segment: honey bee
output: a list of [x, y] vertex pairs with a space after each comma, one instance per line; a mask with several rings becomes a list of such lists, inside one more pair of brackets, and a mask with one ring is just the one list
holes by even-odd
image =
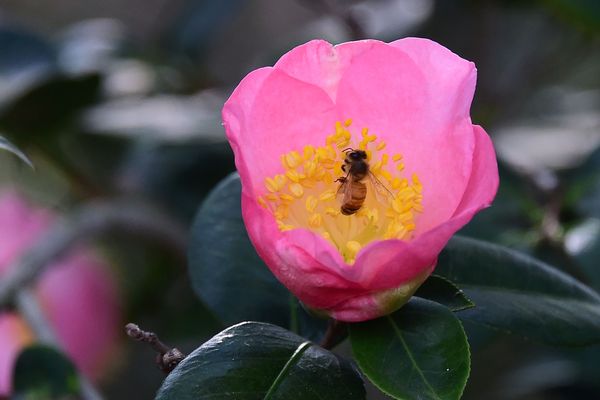
[[360, 210], [364, 203], [367, 195], [367, 186], [365, 182], [365, 178], [370, 178], [376, 191], [385, 194], [392, 194], [370, 171], [367, 160], [367, 153], [363, 150], [357, 150], [350, 148], [344, 150], [346, 155], [342, 169], [347, 175], [344, 177], [340, 177], [335, 181], [340, 183], [337, 194], [341, 196], [341, 205], [340, 210], [343, 215], [350, 215], [354, 214]]

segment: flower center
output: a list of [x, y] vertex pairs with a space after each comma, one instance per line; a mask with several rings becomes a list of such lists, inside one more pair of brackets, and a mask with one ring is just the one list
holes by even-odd
[[317, 232], [336, 247], [347, 263], [352, 264], [361, 248], [374, 240], [391, 239], [411, 240], [415, 226], [416, 213], [422, 213], [422, 185], [415, 173], [409, 179], [404, 176], [405, 165], [402, 161], [402, 154], [385, 154], [386, 143], [369, 133], [368, 128], [363, 128], [359, 139], [355, 139], [349, 129], [353, 121], [349, 119], [342, 123], [337, 121], [334, 133], [326, 137], [325, 145], [317, 147], [308, 144], [300, 151], [291, 151], [280, 156], [284, 172], [265, 179], [266, 193], [258, 198], [259, 204], [270, 211], [274, 216], [281, 231], [303, 228]]

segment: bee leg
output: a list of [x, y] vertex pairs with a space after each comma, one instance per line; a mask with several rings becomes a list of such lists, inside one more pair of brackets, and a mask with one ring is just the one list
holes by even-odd
[[339, 182], [343, 184], [344, 183], [348, 180], [347, 179], [346, 177], [341, 177], [337, 178], [334, 182]]
[[344, 163], [341, 167], [341, 168], [343, 172], [347, 172], [346, 169], [347, 165], [345, 164]]

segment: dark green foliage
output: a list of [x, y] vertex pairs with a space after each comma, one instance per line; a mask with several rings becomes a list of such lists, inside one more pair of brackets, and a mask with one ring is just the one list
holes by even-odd
[[355, 358], [364, 374], [381, 390], [396, 399], [408, 400], [419, 399], [445, 400], [459, 399], [464, 389], [470, 371], [470, 358], [468, 342], [460, 322], [450, 310], [434, 302], [414, 297], [409, 303], [394, 314], [374, 320], [350, 325], [350, 337]]
[[326, 350], [298, 336], [278, 327], [263, 323], [247, 322], [231, 327], [220, 333], [194, 351], [175, 368], [165, 380], [157, 395], [156, 400], [189, 400], [212, 399], [251, 400], [255, 399], [308, 400], [316, 399], [344, 400], [365, 399], [365, 392], [361, 378], [349, 362]]
[[51, 399], [69, 395], [73, 395], [77, 393], [79, 389], [79, 384], [76, 371], [73, 363], [56, 350], [52, 348], [42, 345], [33, 345], [23, 350], [18, 357], [14, 371], [13, 381], [14, 391], [17, 398], [28, 399]]
[[419, 288], [416, 292], [415, 296], [435, 301], [447, 307], [452, 311], [459, 311], [476, 306], [469, 298], [465, 296], [464, 292], [446, 278], [434, 274], [429, 277]]
[[545, 343], [557, 345], [581, 345], [600, 343], [600, 297], [596, 292], [567, 275], [543, 263], [523, 254], [492, 244], [471, 239], [455, 237], [440, 255], [436, 272], [457, 284], [477, 306], [459, 313], [460, 317]]

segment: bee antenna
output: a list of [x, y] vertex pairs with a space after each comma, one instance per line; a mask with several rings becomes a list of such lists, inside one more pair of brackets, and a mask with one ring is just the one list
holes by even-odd
[[350, 152], [354, 151], [354, 149], [349, 147], [341, 151], [346, 152], [350, 151]]

